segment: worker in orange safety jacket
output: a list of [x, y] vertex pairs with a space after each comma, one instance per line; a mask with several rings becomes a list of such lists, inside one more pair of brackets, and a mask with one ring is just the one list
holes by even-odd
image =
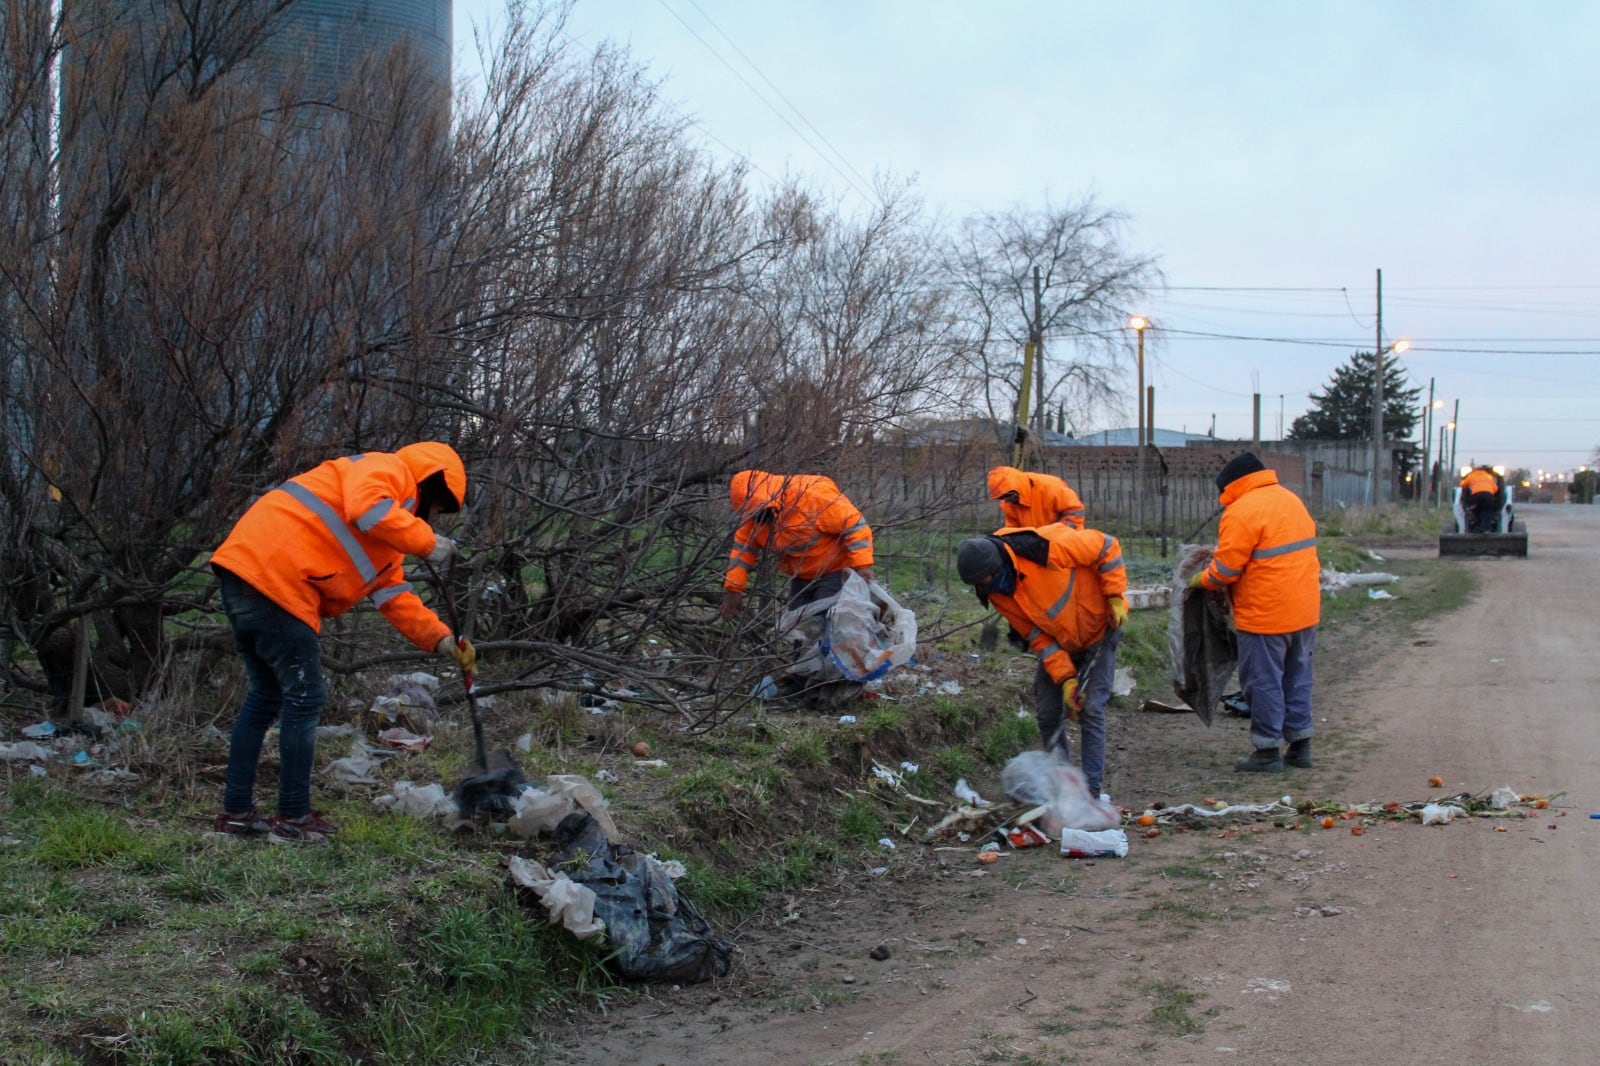
[[791, 576], [789, 606], [793, 608], [839, 593], [847, 570], [855, 570], [867, 583], [873, 580], [873, 535], [865, 518], [830, 478], [818, 475], [784, 475], [745, 469], [734, 474], [730, 482], [730, 500], [734, 513], [741, 521], [734, 535], [719, 616], [728, 621], [740, 612], [750, 572], [756, 565], [762, 549], [775, 554], [779, 570]]
[[1073, 489], [1062, 479], [1048, 474], [1028, 472], [1009, 466], [998, 466], [988, 471], [987, 482], [990, 498], [999, 503], [1004, 527], [1033, 528], [1059, 522], [1081, 529], [1085, 527], [1085, 509], [1082, 501]]
[[1500, 512], [1504, 503], [1503, 485], [1500, 479], [1491, 468], [1479, 466], [1470, 470], [1460, 481], [1462, 510], [1467, 522], [1467, 531], [1477, 533], [1492, 533], [1497, 531]]
[[[1315, 522], [1298, 496], [1278, 483], [1277, 475], [1249, 451], [1229, 459], [1216, 478], [1224, 511], [1219, 522], [1218, 545], [1208, 565], [1189, 580], [1190, 587], [1211, 590], [1229, 589], [1237, 635], [1240, 680], [1250, 706], [1252, 754], [1234, 763], [1236, 771], [1280, 773], [1286, 765], [1311, 768], [1313, 660], [1321, 597]], [[1287, 754], [1279, 747], [1287, 740]]]
[[[365, 453], [327, 461], [263, 494], [248, 509], [210, 559], [249, 684], [233, 728], [223, 803], [214, 828], [219, 832], [243, 835], [265, 833], [273, 842], [312, 843], [324, 841], [337, 830], [310, 806], [310, 783], [317, 727], [328, 691], [320, 668], [320, 619], [339, 616], [366, 597], [419, 649], [450, 656], [469, 674], [475, 666], [475, 651], [428, 608], [406, 580], [403, 563], [406, 554], [442, 564], [456, 552], [455, 543], [429, 525], [440, 514], [458, 512], [466, 498], [466, 471], [458, 454], [446, 444], [422, 441], [389, 453]], [[278, 810], [268, 820], [257, 816], [253, 800], [257, 765], [266, 731], [280, 716]]]
[[996, 609], [1023, 637], [1038, 659], [1033, 684], [1035, 713], [1044, 750], [1057, 752], [1070, 761], [1071, 747], [1065, 731], [1069, 718], [1079, 725], [1082, 771], [1092, 795], [1103, 796], [1106, 731], [1105, 709], [1110, 697], [1122, 627], [1127, 618], [1125, 569], [1118, 539], [1096, 530], [1052, 524], [1034, 529], [1002, 528], [992, 535], [963, 541], [956, 552], [957, 571], [962, 581], [974, 587], [981, 602]]

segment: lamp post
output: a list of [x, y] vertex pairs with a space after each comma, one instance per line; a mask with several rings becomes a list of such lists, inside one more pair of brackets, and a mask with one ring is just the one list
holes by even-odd
[[1150, 322], [1143, 316], [1136, 315], [1129, 317], [1128, 324], [1137, 334], [1137, 389], [1136, 393], [1137, 423], [1137, 456], [1136, 489], [1138, 496], [1138, 513], [1141, 526], [1143, 522], [1143, 511], [1145, 495], [1145, 444], [1146, 440], [1144, 370], [1144, 334]]
[[1384, 356], [1391, 352], [1402, 353], [1410, 349], [1409, 340], [1401, 339], [1387, 346], [1377, 346], [1374, 362], [1373, 439], [1371, 505], [1377, 507], [1381, 505], [1381, 489], [1384, 477], [1384, 461], [1385, 452], [1384, 441]]

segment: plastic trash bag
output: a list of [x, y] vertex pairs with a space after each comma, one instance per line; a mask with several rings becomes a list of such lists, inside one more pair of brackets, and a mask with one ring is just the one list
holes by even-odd
[[379, 797], [372, 802], [380, 809], [425, 820], [435, 818], [454, 816], [457, 812], [457, 805], [446, 793], [442, 785], [437, 783], [421, 786], [403, 780], [395, 783], [393, 792]]
[[688, 900], [680, 896], [663, 862], [622, 845], [613, 846], [597, 823], [584, 812], [575, 812], [561, 822], [556, 835], [561, 847], [546, 865], [560, 868], [573, 882], [594, 892], [593, 917], [604, 924], [604, 935], [612, 951], [606, 962], [625, 978], [653, 982], [687, 984], [727, 975], [733, 948], [715, 936], [710, 926]]
[[363, 743], [358, 742], [353, 748], [350, 756], [332, 761], [325, 768], [326, 775], [334, 781], [349, 785], [374, 785], [382, 783], [373, 773], [377, 765], [373, 749]]
[[542, 786], [526, 786], [512, 802], [516, 811], [508, 822], [509, 831], [525, 840], [539, 835], [553, 835], [562, 821], [576, 811], [586, 812], [595, 820], [608, 840], [619, 840], [618, 831], [608, 812], [608, 802], [592, 783], [580, 775], [551, 775]]
[[909, 663], [915, 650], [917, 628], [914, 613], [900, 605], [880, 584], [867, 582], [854, 570], [846, 572], [840, 592], [787, 611], [780, 616], [778, 632], [796, 647], [796, 661], [784, 672], [786, 676], [825, 682], [841, 680], [862, 683], [883, 677], [892, 667]]
[[1168, 648], [1175, 692], [1208, 726], [1230, 678], [1237, 668], [1237, 637], [1232, 627], [1231, 610], [1226, 593], [1186, 587], [1188, 580], [1208, 565], [1213, 549], [1204, 545], [1184, 545], [1179, 548], [1168, 627]]
[[1024, 803], [1045, 805], [1050, 809], [1044, 819], [1046, 831], [1054, 833], [1069, 829], [1098, 830], [1114, 828], [1120, 824], [1120, 814], [1114, 806], [1091, 794], [1079, 769], [1052, 752], [1034, 750], [1022, 753], [1011, 759], [1002, 770], [1002, 784], [1007, 794]]

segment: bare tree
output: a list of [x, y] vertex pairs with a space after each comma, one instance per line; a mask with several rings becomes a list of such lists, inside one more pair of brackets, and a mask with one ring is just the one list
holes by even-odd
[[[1068, 205], [980, 214], [965, 219], [945, 251], [945, 265], [960, 306], [962, 355], [982, 402], [995, 423], [1016, 422], [1022, 349], [1032, 335], [1044, 337], [1044, 361], [1038, 372], [1033, 425], [1043, 427], [1045, 405], [1053, 403], [1065, 412], [1069, 427], [1079, 426], [1116, 398], [1117, 361], [1126, 353], [1124, 317], [1161, 278], [1156, 258], [1133, 253], [1125, 247], [1126, 216], [1085, 196]], [[1038, 269], [1041, 299], [1036, 309], [1034, 270]]]

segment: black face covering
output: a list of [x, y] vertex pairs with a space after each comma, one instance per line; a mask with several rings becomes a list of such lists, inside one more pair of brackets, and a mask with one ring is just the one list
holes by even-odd
[[425, 477], [419, 485], [418, 514], [427, 516], [431, 509], [436, 509], [441, 513], [457, 513], [460, 509], [460, 503], [447, 486], [443, 471], [437, 471]]

